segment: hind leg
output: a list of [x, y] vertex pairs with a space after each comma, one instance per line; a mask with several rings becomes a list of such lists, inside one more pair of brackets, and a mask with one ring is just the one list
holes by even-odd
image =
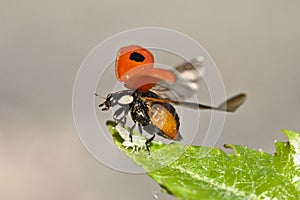
[[133, 131], [136, 125], [136, 122], [134, 122], [134, 124], [130, 129], [129, 135], [130, 139], [131, 143], [132, 141], [132, 139]]
[[147, 139], [145, 143], [146, 149], [148, 151], [148, 155], [150, 155], [149, 143], [153, 141], [155, 137], [155, 133], [151, 138]]

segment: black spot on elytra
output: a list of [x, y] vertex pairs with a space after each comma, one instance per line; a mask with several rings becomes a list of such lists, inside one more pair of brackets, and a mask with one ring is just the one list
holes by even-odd
[[145, 58], [142, 54], [135, 52], [134, 52], [130, 54], [130, 60], [133, 60], [137, 62], [142, 62], [146, 59]]

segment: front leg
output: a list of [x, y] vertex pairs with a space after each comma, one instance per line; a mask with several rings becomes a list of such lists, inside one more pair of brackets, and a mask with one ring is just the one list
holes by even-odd
[[[129, 112], [128, 108], [124, 107], [122, 107], [118, 109], [114, 112], [113, 119], [119, 123], [124, 124], [122, 125], [126, 124], [128, 112]], [[119, 118], [119, 116], [121, 116], [122, 114], [123, 113], [123, 116]]]
[[113, 119], [119, 123], [124, 116], [119, 119], [118, 117], [124, 112], [124, 110], [122, 107], [118, 109], [114, 112], [113, 117]]

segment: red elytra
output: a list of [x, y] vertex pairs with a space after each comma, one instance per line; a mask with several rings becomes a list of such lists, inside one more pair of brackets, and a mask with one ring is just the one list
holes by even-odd
[[142, 92], [145, 92], [152, 88], [155, 84], [161, 81], [166, 81], [173, 84], [176, 80], [175, 74], [168, 70], [160, 68], [154, 68], [154, 58], [151, 52], [144, 48], [140, 46], [136, 45], [130, 45], [120, 49], [117, 56], [115, 70], [116, 75], [119, 81], [124, 82], [126, 87], [130, 89], [137, 89]]

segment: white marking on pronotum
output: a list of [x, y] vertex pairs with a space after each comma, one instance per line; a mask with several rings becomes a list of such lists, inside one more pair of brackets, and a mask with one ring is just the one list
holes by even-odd
[[126, 148], [132, 148], [132, 152], [137, 150], [137, 151], [143, 148], [146, 148], [146, 144], [145, 144], [147, 140], [145, 137], [140, 136], [136, 135], [132, 135], [132, 141], [131, 143], [130, 136], [130, 132], [119, 123], [119, 124], [116, 125], [115, 128], [117, 130], [119, 134], [123, 139], [122, 145]]
[[133, 102], [134, 99], [133, 96], [129, 95], [126, 95], [122, 96], [119, 100], [118, 98], [118, 103], [123, 105], [127, 105]]

